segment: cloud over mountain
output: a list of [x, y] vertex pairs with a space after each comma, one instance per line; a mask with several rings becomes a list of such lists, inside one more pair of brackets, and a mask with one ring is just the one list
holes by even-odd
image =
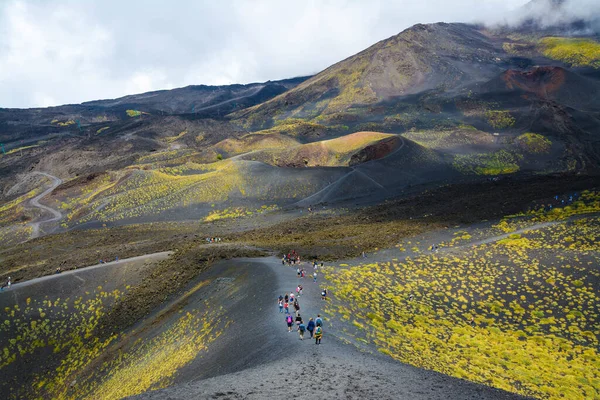
[[205, 2], [183, 1], [172, 4], [136, 0], [124, 2], [114, 0], [98, 1], [50, 0], [43, 2], [19, 0], [8, 0], [0, 5], [0, 107], [28, 107], [64, 104], [195, 84], [227, 84], [272, 80], [316, 73], [330, 65], [363, 49], [377, 41], [391, 36], [416, 23], [488, 20], [493, 16], [521, 6], [526, 0], [426, 0], [419, 2], [378, 0], [366, 2], [341, 0], [282, 2], [277, 0]]

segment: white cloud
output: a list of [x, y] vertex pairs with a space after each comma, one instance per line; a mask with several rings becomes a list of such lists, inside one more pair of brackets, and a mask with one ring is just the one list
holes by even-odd
[[388, 0], [307, 0], [299, 1], [264, 0], [182, 1], [171, 3], [148, 0], [90, 0], [85, 2], [74, 0], [10, 0], [0, 4], [0, 107], [28, 107], [53, 105], [116, 97], [139, 92], [197, 84], [222, 84], [255, 82], [312, 74], [416, 23], [469, 21], [486, 19], [523, 5], [527, 0]]

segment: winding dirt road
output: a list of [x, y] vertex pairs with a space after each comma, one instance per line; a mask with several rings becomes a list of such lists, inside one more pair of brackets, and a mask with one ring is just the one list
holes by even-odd
[[59, 211], [39, 203], [39, 201], [48, 195], [57, 187], [63, 182], [61, 179], [47, 173], [43, 172], [36, 172], [38, 171], [32, 173], [32, 174], [44, 176], [53, 180], [52, 186], [47, 189], [43, 192], [31, 200], [30, 203], [33, 207], [36, 207], [41, 209], [52, 214], [53, 216], [52, 218], [45, 220], [34, 222], [31, 223], [32, 231], [30, 239], [36, 238], [40, 236], [40, 225], [46, 223], [54, 222], [58, 221], [63, 218], [63, 214]]

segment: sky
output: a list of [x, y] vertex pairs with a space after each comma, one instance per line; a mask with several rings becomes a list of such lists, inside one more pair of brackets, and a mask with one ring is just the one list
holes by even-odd
[[245, 0], [179, 0], [175, 1], [135, 0], [0, 0], [0, 107], [40, 107], [119, 97], [124, 95], [197, 84], [221, 85], [225, 84], [259, 82], [313, 74], [417, 23], [443, 22], [490, 22], [521, 7], [527, 0]]

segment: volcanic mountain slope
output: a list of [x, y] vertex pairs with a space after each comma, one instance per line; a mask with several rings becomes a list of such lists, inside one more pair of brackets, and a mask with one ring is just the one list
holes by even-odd
[[277, 115], [279, 119], [292, 116], [303, 118], [337, 113], [358, 105], [369, 105], [394, 96], [403, 96], [437, 88], [453, 89], [470, 82], [484, 80], [501, 71], [505, 54], [495, 46], [493, 42], [474, 27], [462, 24], [416, 25], [391, 38], [384, 40], [357, 54], [328, 68], [289, 91], [265, 103], [234, 114], [237, 117], [248, 117], [253, 126], [268, 123], [269, 119]]
[[91, 101], [86, 103], [45, 108], [19, 109], [0, 109], [0, 143], [4, 144], [6, 150], [34, 141], [54, 136], [78, 133], [85, 133], [91, 128], [102, 128], [104, 124], [121, 121], [126, 121], [134, 117], [171, 114], [191, 114], [190, 118], [202, 118], [222, 116], [230, 112], [263, 102], [294, 87], [307, 78], [295, 78], [286, 80], [243, 85], [213, 86], [203, 85], [131, 95], [116, 99]]
[[195, 85], [169, 90], [163, 90], [128, 96], [110, 100], [101, 100], [82, 103], [83, 106], [94, 106], [119, 110], [135, 109], [147, 112], [161, 112], [171, 114], [183, 114], [190, 113], [203, 116], [213, 116], [224, 115], [232, 111], [261, 103], [292, 88], [307, 79], [307, 77], [301, 77], [290, 79], [261, 83], [255, 83], [244, 85], [239, 84], [220, 86]]
[[[360, 132], [326, 141], [301, 144], [289, 138], [277, 140], [266, 135], [247, 135], [236, 141], [230, 138], [216, 144], [213, 151], [220, 151], [224, 147], [235, 149], [249, 143], [258, 146], [259, 150], [248, 151], [232, 157], [206, 164], [191, 161], [198, 157], [198, 152], [190, 148], [152, 153], [138, 158], [137, 163], [121, 170], [68, 181], [57, 188], [46, 201], [67, 213], [61, 227], [95, 226], [99, 223], [120, 225], [135, 222], [207, 218], [229, 207], [243, 207], [247, 213], [296, 204], [309, 205], [313, 202], [336, 202], [370, 196], [372, 201], [400, 191], [413, 184], [439, 182], [460, 172], [448, 168], [451, 160], [435, 150], [425, 148], [397, 135], [368, 132]], [[408, 171], [403, 173], [389, 174], [391, 168]], [[261, 145], [260, 137], [269, 143]]]
[[263, 104], [232, 114], [233, 122], [247, 129], [257, 129], [263, 132], [288, 134], [290, 125], [296, 128], [292, 133], [303, 141], [334, 137], [354, 131], [373, 131], [399, 133], [410, 131], [415, 139], [419, 131], [437, 131], [444, 137], [447, 132], [472, 127], [479, 131], [502, 136], [502, 142], [509, 143], [525, 133], [541, 134], [564, 147], [563, 152], [555, 155], [555, 165], [548, 169], [596, 168], [600, 162], [598, 137], [592, 133], [600, 129], [597, 75], [589, 71], [600, 58], [600, 45], [592, 38], [545, 37], [543, 32], [527, 36], [514, 31], [488, 30], [473, 25], [441, 24], [417, 25], [327, 69], [287, 92]]
[[[0, 161], [1, 182], [8, 206], [2, 211], [25, 223], [40, 217], [26, 205], [37, 188], [18, 184], [31, 171], [49, 172], [66, 182], [48, 200], [68, 216], [62, 223], [63, 228], [102, 223], [123, 223], [207, 217], [207, 213], [230, 207], [247, 206], [254, 209], [371, 198], [372, 203], [397, 195], [416, 185], [436, 185], [466, 179], [478, 179], [518, 173], [550, 173], [597, 168], [600, 162], [598, 80], [589, 67], [577, 67], [546, 57], [543, 33], [534, 38], [489, 30], [473, 25], [441, 23], [415, 26], [329, 68], [311, 78], [256, 85], [241, 85], [223, 88], [192, 87], [47, 109], [23, 110], [0, 110], [1, 133], [7, 152]], [[214, 110], [228, 111], [249, 99], [254, 99], [273, 85], [289, 90], [259, 105], [235, 112], [223, 119]], [[565, 39], [571, 52], [581, 52], [588, 48]], [[194, 108], [195, 114], [168, 115]]]

